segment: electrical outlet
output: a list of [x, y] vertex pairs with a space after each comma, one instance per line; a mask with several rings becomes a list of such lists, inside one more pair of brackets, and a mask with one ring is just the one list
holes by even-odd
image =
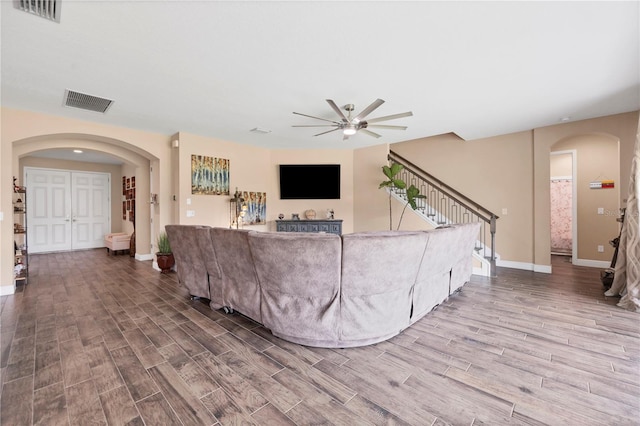
[[193, 210], [187, 210], [186, 212], [186, 216], [189, 217], [194, 217], [195, 215], [195, 211]]
[[597, 251], [601, 253], [604, 252], [604, 246], [602, 245], [598, 245], [597, 247]]
[[508, 209], [506, 208], [502, 208], [502, 215], [507, 215], [508, 213]]
[[597, 214], [600, 215], [604, 215], [604, 209], [603, 207], [599, 207], [597, 210]]

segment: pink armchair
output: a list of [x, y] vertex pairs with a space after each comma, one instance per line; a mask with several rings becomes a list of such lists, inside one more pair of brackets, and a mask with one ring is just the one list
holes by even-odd
[[116, 255], [118, 251], [128, 251], [130, 248], [130, 240], [131, 236], [126, 233], [119, 232], [121, 233], [111, 233], [105, 234], [104, 240], [105, 242], [105, 246], [107, 249], [107, 255], [111, 251], [116, 253]]

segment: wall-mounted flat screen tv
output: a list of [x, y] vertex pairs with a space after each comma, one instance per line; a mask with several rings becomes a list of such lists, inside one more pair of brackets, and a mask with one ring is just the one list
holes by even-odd
[[340, 164], [280, 164], [279, 172], [280, 199], [340, 199]]

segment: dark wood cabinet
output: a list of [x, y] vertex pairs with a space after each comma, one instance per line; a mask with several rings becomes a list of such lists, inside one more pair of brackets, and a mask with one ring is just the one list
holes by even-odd
[[279, 232], [297, 232], [320, 233], [330, 233], [340, 235], [342, 234], [342, 219], [311, 220], [301, 219], [299, 220], [276, 220], [276, 230]]

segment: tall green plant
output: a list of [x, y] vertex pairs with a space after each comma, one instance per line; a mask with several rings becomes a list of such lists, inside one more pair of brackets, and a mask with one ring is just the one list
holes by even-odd
[[402, 179], [396, 178], [398, 174], [404, 167], [403, 165], [396, 163], [392, 163], [390, 167], [386, 165], [382, 167], [382, 172], [387, 178], [387, 180], [380, 183], [379, 189], [384, 188], [389, 188], [391, 191], [389, 191], [389, 229], [392, 230], [393, 229], [392, 220], [392, 199], [391, 192], [394, 189], [406, 189], [406, 183]]
[[[421, 194], [420, 193], [419, 189], [412, 184], [407, 188], [406, 182], [396, 177], [398, 174], [404, 167], [403, 165], [396, 163], [392, 163], [391, 166], [383, 166], [382, 169], [383, 173], [388, 179], [380, 183], [379, 188], [402, 189], [406, 189], [406, 196], [407, 202], [403, 209], [398, 223], [397, 230], [399, 230], [406, 209], [409, 205], [414, 211], [418, 208], [416, 200], [426, 198], [426, 196]], [[391, 191], [389, 191], [389, 229], [393, 230], [392, 217], [392, 210]]]
[[397, 230], [399, 230], [406, 208], [410, 205], [413, 210], [415, 210], [418, 208], [416, 200], [419, 199], [425, 199], [427, 196], [420, 194], [419, 189], [412, 184], [406, 191], [407, 202], [404, 207], [402, 211], [400, 219], [398, 225]]

